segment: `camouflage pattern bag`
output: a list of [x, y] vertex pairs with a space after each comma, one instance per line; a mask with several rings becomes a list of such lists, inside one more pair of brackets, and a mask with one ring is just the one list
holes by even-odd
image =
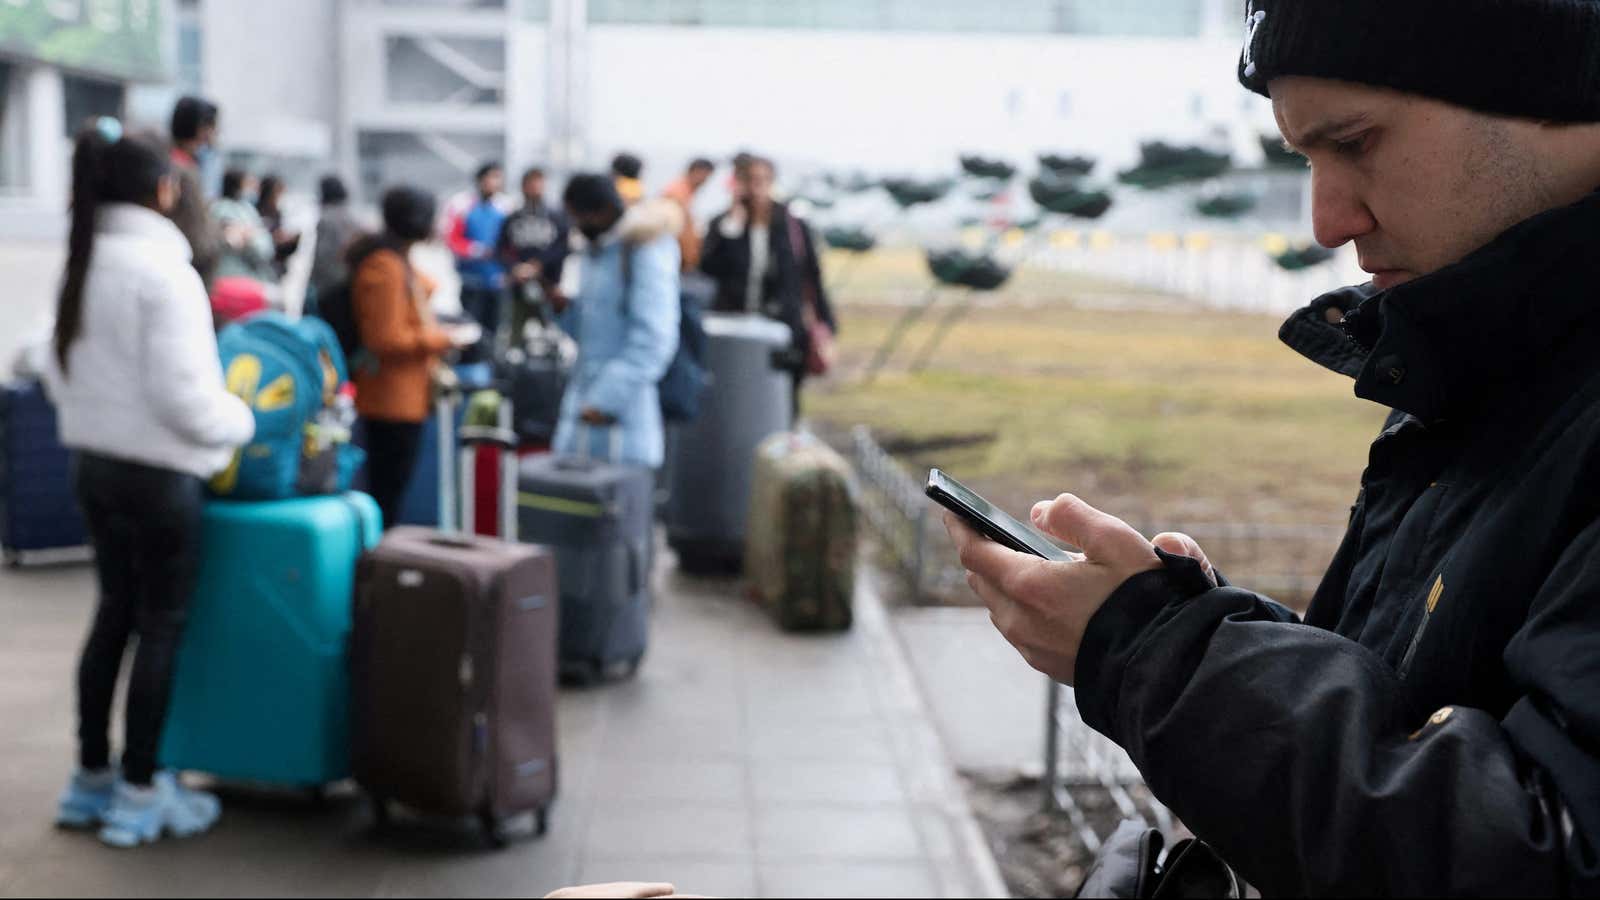
[[746, 571], [753, 595], [775, 615], [786, 630], [845, 630], [851, 627], [859, 514], [850, 467], [838, 454], [812, 435], [783, 433], [766, 439], [757, 449], [752, 483], [751, 506], [746, 543]]

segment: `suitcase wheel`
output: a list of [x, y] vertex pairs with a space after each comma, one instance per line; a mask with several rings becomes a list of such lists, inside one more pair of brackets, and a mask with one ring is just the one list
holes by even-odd
[[6, 569], [19, 569], [21, 566], [21, 554], [11, 550], [6, 550], [3, 555], [3, 564]]
[[545, 836], [548, 831], [548, 808], [541, 808], [535, 812], [535, 835], [541, 837]]
[[485, 839], [491, 847], [497, 850], [507, 848], [508, 842], [502, 824], [492, 813], [485, 811], [480, 814], [480, 823]]
[[623, 678], [630, 679], [636, 677], [641, 667], [643, 659], [643, 654], [640, 654], [629, 661]]

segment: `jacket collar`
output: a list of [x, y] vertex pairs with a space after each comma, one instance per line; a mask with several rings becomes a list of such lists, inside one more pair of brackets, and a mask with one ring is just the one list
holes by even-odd
[[1429, 421], [1451, 418], [1468, 411], [1497, 390], [1522, 382], [1544, 369], [1563, 340], [1600, 309], [1600, 191], [1572, 205], [1545, 212], [1514, 227], [1461, 262], [1381, 293], [1366, 285], [1333, 291], [1293, 315], [1280, 330], [1280, 339], [1316, 363], [1355, 378], [1355, 395]]
[[175, 224], [163, 214], [142, 206], [120, 203], [107, 205], [98, 211], [96, 222], [96, 232], [103, 234], [123, 235], [145, 239], [167, 247], [185, 262], [192, 260], [193, 253], [189, 242]]

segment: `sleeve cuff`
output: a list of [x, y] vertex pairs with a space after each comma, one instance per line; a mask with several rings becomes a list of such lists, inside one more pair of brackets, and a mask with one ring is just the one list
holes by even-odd
[[1199, 562], [1189, 557], [1170, 554], [1156, 548], [1164, 567], [1135, 575], [1114, 592], [1090, 620], [1079, 648], [1074, 674], [1075, 694], [1081, 715], [1088, 725], [1115, 740], [1113, 725], [1124, 672], [1149, 628], [1165, 609], [1214, 589]]

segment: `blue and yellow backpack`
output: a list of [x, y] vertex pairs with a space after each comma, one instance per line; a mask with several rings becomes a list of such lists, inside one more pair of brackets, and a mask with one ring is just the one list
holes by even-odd
[[318, 420], [350, 378], [338, 339], [330, 326], [314, 316], [293, 320], [279, 313], [261, 313], [224, 328], [218, 339], [227, 388], [250, 406], [256, 418], [256, 432], [253, 441], [238, 451], [230, 465], [210, 481], [211, 494], [228, 499], [267, 500], [348, 490], [356, 471], [364, 461], [364, 453], [346, 439], [330, 443], [319, 438]]

